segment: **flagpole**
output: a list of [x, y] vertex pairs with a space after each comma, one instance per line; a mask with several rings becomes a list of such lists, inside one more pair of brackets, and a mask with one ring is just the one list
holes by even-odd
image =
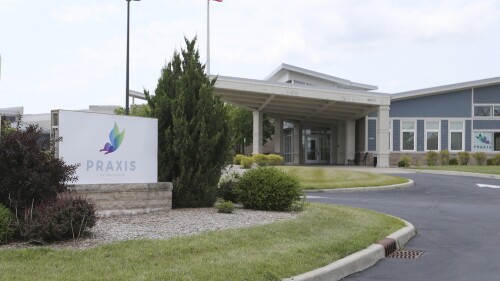
[[207, 0], [207, 59], [206, 68], [207, 76], [210, 76], [210, 0]]

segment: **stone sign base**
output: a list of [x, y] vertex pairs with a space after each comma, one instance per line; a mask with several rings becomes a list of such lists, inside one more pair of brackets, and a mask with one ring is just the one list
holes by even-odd
[[161, 210], [170, 210], [172, 207], [172, 183], [168, 182], [161, 183], [129, 184], [99, 184], [75, 185], [69, 189], [77, 193], [77, 194], [89, 199], [95, 203], [98, 212], [100, 216], [128, 215]]

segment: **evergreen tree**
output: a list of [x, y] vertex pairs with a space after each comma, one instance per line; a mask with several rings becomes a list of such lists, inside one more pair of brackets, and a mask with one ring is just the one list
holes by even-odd
[[221, 172], [229, 157], [230, 145], [229, 127], [227, 122], [228, 114], [223, 102], [219, 98], [212, 95], [215, 80], [211, 81], [204, 73], [204, 66], [199, 61], [199, 52], [195, 49], [196, 37], [191, 41], [185, 39], [186, 49], [182, 49], [180, 54], [175, 52], [172, 59], [162, 70], [154, 96], [150, 96], [148, 92], [145, 92], [152, 116], [158, 118], [159, 142], [159, 181], [172, 181], [174, 185], [173, 190], [173, 207], [205, 207], [212, 206], [216, 198], [216, 191]]

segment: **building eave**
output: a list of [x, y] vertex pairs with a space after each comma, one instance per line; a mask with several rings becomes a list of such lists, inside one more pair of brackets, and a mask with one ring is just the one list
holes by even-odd
[[491, 78], [484, 79], [471, 81], [459, 83], [440, 86], [410, 91], [397, 93], [392, 96], [392, 100], [401, 100], [426, 96], [446, 93], [465, 89], [483, 87], [492, 85], [496, 84], [500, 84], [500, 77], [495, 77]]

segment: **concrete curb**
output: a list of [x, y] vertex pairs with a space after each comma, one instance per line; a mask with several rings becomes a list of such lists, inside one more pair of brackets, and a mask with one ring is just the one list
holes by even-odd
[[500, 179], [500, 175], [488, 174], [473, 173], [467, 172], [451, 171], [431, 170], [421, 170], [415, 169], [415, 173], [437, 174], [446, 175], [466, 176], [473, 177], [485, 178], [496, 179]]
[[402, 189], [409, 188], [414, 186], [415, 185], [413, 180], [409, 179], [407, 183], [398, 184], [385, 186], [367, 187], [342, 188], [334, 189], [322, 189], [304, 190], [305, 192], [314, 193], [349, 193], [354, 192], [375, 191], [385, 190]]
[[[367, 248], [332, 263], [324, 267], [313, 270], [290, 278], [284, 279], [284, 281], [308, 281], [331, 280], [339, 280], [349, 275], [366, 269], [374, 265], [381, 259], [385, 258], [385, 250], [383, 246], [379, 244], [372, 244]], [[401, 219], [405, 224], [406, 226], [388, 236], [387, 238], [394, 239], [398, 249], [402, 248], [412, 237], [416, 235], [416, 228], [410, 223]]]

